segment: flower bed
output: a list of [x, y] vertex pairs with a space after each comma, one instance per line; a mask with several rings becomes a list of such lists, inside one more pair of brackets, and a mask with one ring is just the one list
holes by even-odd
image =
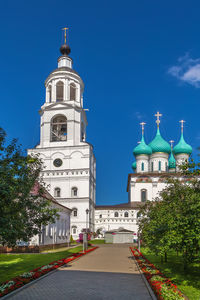
[[80, 252], [72, 254], [70, 257], [51, 262], [47, 265], [45, 265], [30, 271], [31, 272], [26, 272], [22, 274], [11, 280], [9, 280], [5, 282], [0, 285], [0, 297], [2, 297], [7, 294], [11, 292], [40, 277], [47, 273], [60, 267], [72, 261], [77, 258], [82, 256], [98, 248], [99, 247], [92, 247], [84, 252]]
[[146, 259], [138, 249], [130, 247], [130, 249], [138, 264], [141, 270], [142, 271], [155, 294], [158, 300], [184, 300], [185, 298], [183, 294], [178, 290], [177, 286], [173, 284], [171, 280], [169, 279], [156, 268], [154, 264], [153, 264], [147, 259]]

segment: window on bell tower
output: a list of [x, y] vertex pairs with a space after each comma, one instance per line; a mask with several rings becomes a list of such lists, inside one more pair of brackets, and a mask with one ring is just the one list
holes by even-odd
[[67, 139], [67, 120], [65, 116], [56, 116], [58, 117], [54, 117], [51, 124], [51, 140], [52, 142], [57, 141], [66, 141]]
[[70, 86], [70, 100], [76, 100], [76, 85], [73, 83], [71, 83]]
[[57, 82], [56, 87], [56, 102], [59, 102], [64, 100], [64, 85], [62, 81], [58, 81], [60, 82]]
[[161, 161], [159, 161], [159, 171], [161, 171]]

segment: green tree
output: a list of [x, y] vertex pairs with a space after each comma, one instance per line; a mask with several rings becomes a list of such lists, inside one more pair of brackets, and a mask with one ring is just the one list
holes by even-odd
[[[40, 173], [42, 169], [42, 161], [37, 157], [26, 156], [22, 151], [20, 146], [17, 145], [17, 141], [15, 138], [9, 145], [5, 145], [6, 139], [6, 132], [0, 127], [0, 244], [11, 246], [15, 246], [17, 241], [22, 240], [28, 242], [32, 236], [41, 232], [41, 226], [56, 221], [54, 219], [58, 217], [56, 209], [52, 208], [48, 199], [44, 197], [44, 185], [40, 176]], [[32, 192], [37, 181], [38, 185], [37, 192]]]
[[181, 172], [167, 181], [167, 187], [161, 191], [159, 197], [152, 203], [147, 202], [140, 212], [142, 216], [139, 220], [139, 228], [142, 233], [142, 237], [147, 246], [155, 253], [165, 257], [169, 249], [173, 249], [177, 251], [182, 252], [183, 256], [184, 269], [186, 270], [189, 264], [195, 259], [200, 247], [200, 182], [197, 177], [200, 173], [198, 167], [200, 166], [192, 161], [189, 163], [185, 163], [181, 168]]

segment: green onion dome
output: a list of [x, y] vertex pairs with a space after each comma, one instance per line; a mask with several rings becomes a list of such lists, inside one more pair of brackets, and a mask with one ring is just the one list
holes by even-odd
[[144, 137], [142, 134], [142, 138], [140, 143], [134, 148], [133, 153], [135, 156], [144, 154], [147, 155], [151, 155], [152, 153], [152, 151], [150, 147], [145, 143]]
[[175, 155], [180, 154], [186, 154], [190, 155], [192, 152], [192, 147], [188, 144], [185, 142], [184, 137], [182, 132], [181, 137], [179, 143], [174, 147], [173, 152]]
[[132, 166], [133, 171], [135, 171], [137, 167], [136, 164], [136, 162], [134, 162], [133, 161]]
[[171, 152], [171, 148], [168, 142], [165, 141], [162, 137], [160, 133], [159, 128], [157, 129], [157, 133], [155, 137], [149, 145], [151, 148], [152, 149], [152, 153], [160, 152], [165, 153], [166, 153], [170, 154]]
[[171, 153], [169, 160], [169, 169], [175, 169], [176, 167], [176, 161], [172, 152]]

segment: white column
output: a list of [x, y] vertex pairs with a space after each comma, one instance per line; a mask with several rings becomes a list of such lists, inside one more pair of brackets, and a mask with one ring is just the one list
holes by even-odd
[[52, 82], [52, 102], [56, 102], [56, 83], [54, 79]]

